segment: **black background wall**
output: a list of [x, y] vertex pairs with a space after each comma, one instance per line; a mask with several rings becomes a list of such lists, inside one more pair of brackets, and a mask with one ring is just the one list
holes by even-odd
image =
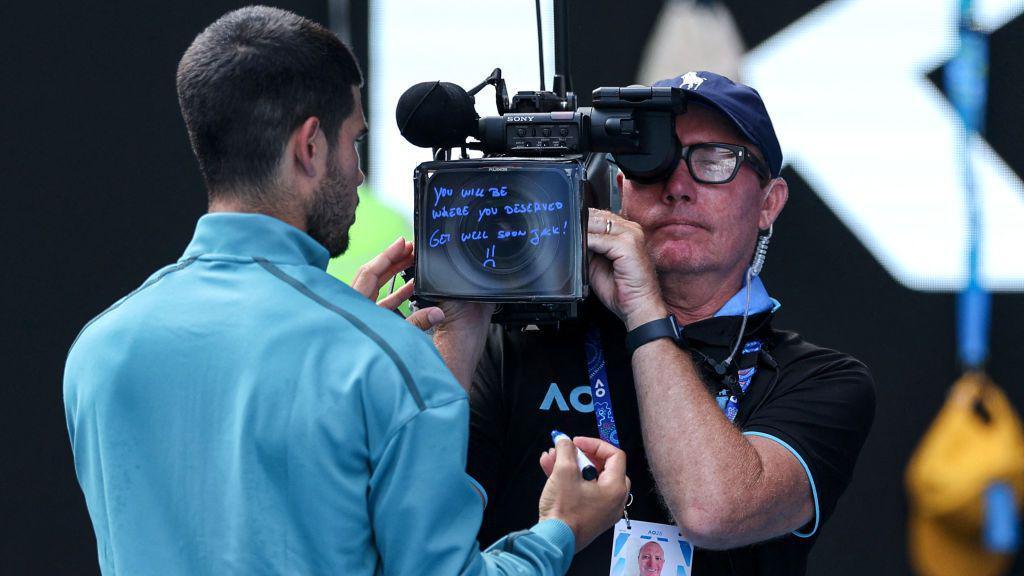
[[[2, 443], [0, 575], [98, 574], [94, 536], [75, 477], [63, 413], [61, 388], [64, 356], [81, 326], [164, 264], [177, 259], [190, 238], [196, 220], [206, 209], [206, 196], [177, 106], [174, 77], [178, 61], [197, 33], [223, 13], [247, 3], [238, 1], [169, 2], [119, 0], [99, 2], [6, 2], [0, 12], [16, 7], [20, 13], [0, 15], [3, 113], [2, 194], [4, 285], [4, 375], [0, 438]], [[289, 1], [287, 8], [326, 23], [327, 7], [325, 0]]]
[[[7, 3], [0, 10], [0, 96], [3, 132], [0, 180], [4, 240], [0, 245], [4, 272], [4, 374], [0, 407], [0, 574], [96, 574], [95, 543], [72, 464], [63, 415], [61, 385], [64, 355], [81, 325], [155, 270], [180, 254], [205, 206], [205, 196], [179, 115], [174, 90], [174, 70], [182, 52], [203, 27], [239, 3], [217, 0], [210, 2]], [[897, 284], [811, 191], [798, 172], [786, 170], [792, 197], [779, 222], [765, 275], [773, 294], [785, 304], [778, 323], [802, 332], [813, 341], [855, 354], [874, 369], [879, 405], [874, 429], [863, 451], [853, 483], [816, 546], [810, 565], [811, 574], [907, 574], [902, 472], [911, 451], [942, 402], [947, 386], [956, 378], [954, 296], [913, 292]], [[643, 47], [620, 39], [644, 38], [657, 17], [661, 1], [628, 3], [633, 16], [622, 18], [622, 2], [591, 0], [572, 4], [574, 81], [581, 92], [599, 85], [616, 85], [633, 80]], [[1024, 19], [1019, 18], [993, 34], [988, 134], [990, 142], [1018, 174], [1024, 174], [1024, 148], [1019, 141], [1024, 91], [1024, 65], [1015, 59], [1024, 49]], [[998, 295], [994, 302], [991, 374], [1005, 387], [1018, 409], [1024, 408], [1024, 391], [1015, 371], [1024, 337], [1024, 295]], [[729, 0], [747, 45], [753, 47], [818, 4], [814, 1]], [[366, 58], [365, 4], [356, 2], [350, 27], [357, 55]], [[326, 23], [326, 1], [302, 0], [280, 5]]]

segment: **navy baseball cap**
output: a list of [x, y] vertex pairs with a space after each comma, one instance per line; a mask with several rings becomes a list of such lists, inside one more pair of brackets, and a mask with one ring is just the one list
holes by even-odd
[[666, 86], [680, 88], [693, 100], [706, 104], [723, 114], [733, 123], [745, 138], [758, 147], [767, 162], [772, 177], [778, 177], [782, 163], [782, 152], [771, 121], [765, 106], [758, 92], [751, 87], [734, 82], [728, 78], [708, 71], [692, 71], [676, 77], [659, 81], [652, 85], [657, 87]]

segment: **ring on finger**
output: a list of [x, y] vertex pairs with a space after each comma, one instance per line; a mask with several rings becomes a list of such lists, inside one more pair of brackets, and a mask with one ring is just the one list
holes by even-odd
[[610, 218], [606, 220], [606, 225], [605, 229], [604, 234], [610, 234], [611, 230], [612, 230], [613, 222]]

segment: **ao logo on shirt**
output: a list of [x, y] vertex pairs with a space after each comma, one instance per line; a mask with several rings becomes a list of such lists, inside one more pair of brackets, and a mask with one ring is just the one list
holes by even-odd
[[551, 382], [546, 394], [540, 405], [540, 410], [545, 411], [550, 411], [554, 405], [560, 411], [565, 412], [569, 411], [570, 404], [574, 410], [583, 413], [590, 413], [594, 411], [593, 400], [589, 386], [580, 386], [572, 389], [568, 397], [568, 402], [556, 382]]

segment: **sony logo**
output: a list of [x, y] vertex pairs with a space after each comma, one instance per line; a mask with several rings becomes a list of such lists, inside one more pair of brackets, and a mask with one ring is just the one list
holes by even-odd
[[510, 116], [507, 121], [516, 122], [532, 122], [534, 117], [535, 116]]

